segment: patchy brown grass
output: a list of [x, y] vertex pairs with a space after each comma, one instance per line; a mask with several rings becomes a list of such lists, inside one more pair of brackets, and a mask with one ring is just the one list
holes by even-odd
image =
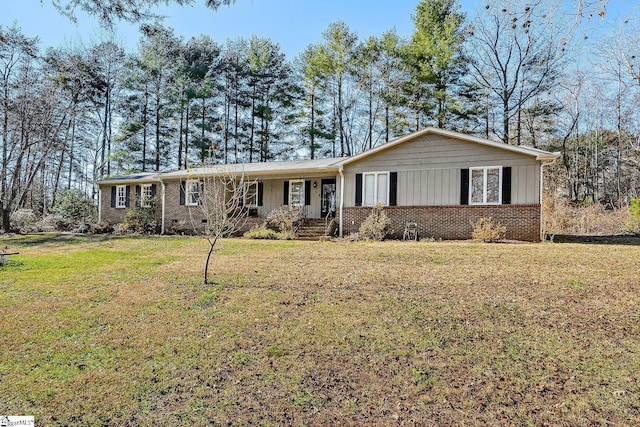
[[208, 245], [199, 239], [169, 238], [113, 239], [94, 241], [47, 238], [46, 245], [34, 240], [1, 240], [0, 244], [19, 248], [21, 254], [0, 270], [0, 331], [3, 349], [0, 353], [0, 413], [35, 415], [39, 425], [462, 425], [558, 426], [640, 425], [640, 247], [631, 245], [427, 243], [372, 243], [288, 242], [229, 240], [214, 258], [217, 286], [200, 285], [201, 267]]

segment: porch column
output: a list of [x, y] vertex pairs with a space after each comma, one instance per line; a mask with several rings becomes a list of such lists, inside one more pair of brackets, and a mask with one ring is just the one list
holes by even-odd
[[339, 216], [339, 237], [343, 237], [343, 215], [344, 199], [344, 195], [345, 179], [342, 164], [339, 168], [340, 180], [340, 193]]

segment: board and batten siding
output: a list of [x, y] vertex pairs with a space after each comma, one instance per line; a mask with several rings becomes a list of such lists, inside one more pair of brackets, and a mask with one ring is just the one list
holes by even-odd
[[397, 206], [448, 206], [460, 204], [460, 189], [461, 169], [488, 166], [512, 167], [512, 181], [511, 204], [540, 204], [540, 164], [535, 158], [518, 153], [437, 135], [426, 135], [377, 153], [345, 166], [345, 206], [355, 206], [355, 175], [359, 173], [385, 171], [398, 172], [397, 191]]
[[[320, 218], [321, 214], [321, 182], [323, 178], [331, 178], [336, 179], [336, 175], [320, 175], [318, 176], [308, 176], [299, 178], [283, 179], [266, 179], [262, 180], [263, 184], [263, 206], [259, 207], [259, 216], [266, 217], [270, 212], [283, 206], [285, 196], [284, 191], [284, 185], [285, 181], [297, 180], [310, 181], [309, 188], [310, 193], [305, 196], [310, 200], [306, 206], [306, 215], [310, 218]], [[314, 181], [317, 185], [314, 189], [313, 185]]]

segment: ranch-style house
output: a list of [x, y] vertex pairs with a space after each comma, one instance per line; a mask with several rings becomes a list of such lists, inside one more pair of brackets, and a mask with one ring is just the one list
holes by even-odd
[[177, 224], [194, 224], [205, 219], [199, 217], [197, 208], [201, 179], [218, 174], [241, 174], [246, 184], [243, 194], [243, 204], [251, 218], [248, 224], [256, 224], [274, 210], [286, 206], [300, 206], [308, 220], [335, 218], [338, 235], [346, 236], [357, 231], [374, 206], [381, 204], [392, 222], [392, 237], [400, 238], [408, 222], [416, 223], [419, 236], [440, 239], [470, 239], [472, 230], [472, 223], [483, 217], [492, 217], [493, 221], [506, 227], [508, 239], [539, 241], [541, 237], [541, 203], [543, 184], [543, 166], [559, 158], [559, 154], [522, 146], [514, 146], [451, 131], [428, 127], [351, 157], [211, 166], [176, 171], [144, 173], [105, 179], [98, 182], [100, 219], [113, 224], [123, 222], [127, 211], [137, 203], [145, 204], [154, 198], [161, 232], [165, 233]]

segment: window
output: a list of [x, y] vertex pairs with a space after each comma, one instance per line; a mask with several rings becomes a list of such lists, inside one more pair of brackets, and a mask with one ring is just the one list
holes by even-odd
[[244, 192], [243, 205], [247, 207], [258, 207], [258, 182], [252, 182], [250, 183], [245, 183]]
[[200, 196], [200, 182], [197, 180], [190, 180], [186, 182], [185, 194], [186, 192], [186, 206], [194, 206], [199, 204]]
[[483, 168], [470, 168], [470, 177], [469, 200], [471, 205], [492, 204], [502, 204], [501, 188], [502, 184], [502, 167], [485, 167]]
[[363, 206], [373, 206], [380, 204], [387, 206], [389, 199], [389, 172], [376, 172], [372, 173], [363, 173]]
[[120, 186], [116, 186], [116, 200], [115, 207], [120, 209], [125, 208], [126, 208], [126, 201], [127, 197], [126, 192], [126, 186], [122, 185], [118, 185]]
[[290, 206], [303, 206], [305, 203], [305, 184], [304, 180], [291, 180], [289, 187], [289, 198]]
[[150, 207], [151, 205], [151, 201], [152, 201], [154, 197], [153, 193], [152, 184], [142, 184], [141, 187], [140, 202], [140, 206], [143, 207]]

